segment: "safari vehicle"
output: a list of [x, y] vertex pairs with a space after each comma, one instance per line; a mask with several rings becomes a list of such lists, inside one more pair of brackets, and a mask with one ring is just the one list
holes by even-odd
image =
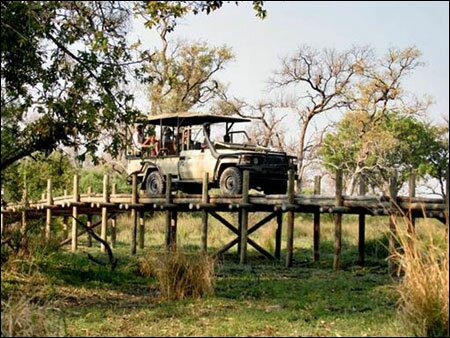
[[[164, 193], [165, 187], [165, 180], [168, 174], [172, 174], [172, 181], [177, 189], [190, 193], [197, 193], [201, 191], [201, 185], [205, 171], [209, 173], [209, 185], [213, 187], [219, 187], [222, 194], [227, 195], [241, 194], [243, 170], [248, 170], [250, 174], [250, 187], [262, 191], [266, 194], [285, 194], [287, 186], [287, 173], [289, 169], [295, 167], [294, 158], [283, 152], [278, 152], [253, 144], [244, 131], [232, 131], [234, 123], [250, 122], [251, 120], [238, 117], [211, 115], [187, 112], [183, 113], [149, 116], [148, 120], [142, 122], [143, 126], [159, 132], [159, 139], [152, 135], [154, 141], [149, 152], [144, 149], [137, 153], [128, 153], [128, 174], [137, 173], [140, 188], [150, 195], [159, 195]], [[211, 140], [211, 126], [222, 126], [225, 124], [220, 142]], [[234, 143], [239, 137], [245, 141]]]

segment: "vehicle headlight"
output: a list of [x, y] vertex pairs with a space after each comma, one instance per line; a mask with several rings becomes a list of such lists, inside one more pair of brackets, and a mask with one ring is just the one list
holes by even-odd
[[243, 165], [248, 165], [252, 163], [252, 158], [254, 158], [250, 155], [242, 155], [240, 160], [240, 164]]

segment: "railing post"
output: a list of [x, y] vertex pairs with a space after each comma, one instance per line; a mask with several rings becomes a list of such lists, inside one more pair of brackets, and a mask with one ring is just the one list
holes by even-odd
[[[202, 218], [201, 239], [201, 249], [202, 253], [207, 254], [207, 248], [208, 226], [208, 211], [204, 208], [202, 211]], [[206, 205], [209, 201], [208, 188], [209, 177], [209, 174], [210, 173], [206, 172], [204, 174], [202, 186], [202, 204]]]
[[49, 206], [46, 210], [46, 216], [45, 237], [45, 242], [48, 243], [50, 239], [51, 233], [51, 227], [52, 211], [51, 206], [53, 205], [52, 186], [52, 180], [50, 177], [47, 181], [47, 205]]
[[[340, 260], [342, 240], [342, 213], [338, 212], [334, 214], [335, 231], [334, 242], [334, 252], [333, 269], [337, 272], [340, 268]], [[341, 168], [336, 170], [335, 193], [335, 206], [340, 208], [343, 204], [343, 199], [342, 195], [343, 187], [343, 173]]]
[[[286, 256], [285, 267], [291, 267], [293, 263], [293, 253], [294, 231], [294, 210], [287, 210], [287, 237], [286, 252]], [[295, 198], [295, 178], [293, 170], [289, 170], [288, 175], [288, 205], [291, 206], [294, 204]]]
[[[360, 213], [358, 217], [358, 262], [357, 264], [362, 267], [364, 266], [365, 258], [365, 215], [364, 213]], [[363, 197], [366, 193], [366, 183], [363, 175], [360, 176], [359, 185], [359, 195]]]
[[132, 204], [133, 206], [131, 210], [132, 227], [131, 236], [131, 245], [130, 243], [131, 254], [136, 254], [136, 245], [138, 220], [136, 206], [135, 206], [138, 202], [138, 195], [137, 178], [137, 174], [133, 172], [132, 179]]
[[[78, 234], [77, 223], [76, 219], [78, 218], [78, 213], [77, 206], [73, 206], [72, 211], [73, 220], [72, 221], [72, 236], [71, 249], [73, 253], [77, 250], [78, 240]], [[79, 184], [78, 175], [76, 174], [74, 175], [73, 186], [73, 201], [77, 203], [78, 203], [80, 198], [79, 193]]]
[[394, 277], [398, 274], [398, 262], [395, 255], [396, 254], [398, 242], [397, 237], [397, 231], [396, 222], [397, 222], [394, 210], [396, 208], [397, 188], [397, 173], [396, 171], [390, 179], [389, 186], [389, 193], [391, 201], [391, 210], [389, 210], [389, 227], [390, 231], [389, 238], [389, 255], [388, 266], [389, 274]]
[[[108, 220], [107, 209], [106, 205], [102, 207], [102, 212], [101, 233], [101, 237], [105, 242], [107, 239], [107, 222]], [[109, 203], [109, 175], [105, 173], [103, 181], [103, 202], [105, 203]], [[101, 252], [105, 252], [106, 250], [105, 246], [102, 244], [100, 244]]]
[[243, 173], [242, 190], [242, 203], [244, 207], [242, 208], [241, 213], [242, 217], [241, 222], [241, 233], [240, 260], [240, 264], [246, 264], [247, 260], [247, 253], [248, 231], [248, 212], [247, 207], [249, 199], [249, 171], [245, 170]]
[[[313, 258], [314, 262], [318, 262], [320, 259], [320, 212], [321, 211], [317, 210], [314, 212], [313, 239]], [[321, 176], [315, 176], [314, 179], [314, 195], [320, 195], [321, 193]]]
[[[172, 225], [173, 219], [173, 215], [171, 210], [169, 209], [168, 209], [165, 211], [166, 215], [166, 231], [165, 236], [166, 248], [169, 249], [173, 248], [174, 244], [172, 241], [174, 237], [172, 233], [173, 229], [174, 230]], [[172, 200], [171, 195], [172, 181], [172, 177], [169, 173], [166, 177], [166, 182], [165, 201], [166, 205], [170, 205]]]
[[282, 231], [282, 224], [283, 216], [282, 212], [277, 212], [276, 220], [277, 220], [276, 236], [275, 241], [275, 252], [274, 254], [277, 259], [280, 259], [281, 257], [281, 251]]
[[[115, 249], [116, 243], [117, 229], [116, 218], [114, 215], [111, 219], [111, 247]], [[117, 191], [116, 192], [117, 188], [116, 182], [112, 184], [112, 189], [111, 194], [112, 196], [116, 195]]]
[[[415, 170], [411, 170], [409, 180], [409, 197], [413, 199], [416, 195], [416, 174]], [[409, 213], [408, 232], [409, 234], [413, 234], [415, 231], [415, 218], [411, 209], [408, 213]]]

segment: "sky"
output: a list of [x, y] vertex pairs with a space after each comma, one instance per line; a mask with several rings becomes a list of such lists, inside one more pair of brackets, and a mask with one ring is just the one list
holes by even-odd
[[[373, 48], [380, 57], [392, 47], [403, 48], [415, 46], [422, 52], [422, 60], [426, 64], [408, 77], [404, 84], [407, 89], [418, 96], [431, 95], [435, 103], [429, 108], [429, 118], [436, 122], [442, 122], [442, 116], [448, 116], [449, 108], [449, 3], [444, 1], [410, 2], [405, 1], [399, 2], [320, 2], [298, 1], [274, 2], [266, 1], [263, 6], [267, 11], [267, 17], [263, 20], [257, 18], [250, 2], [239, 3], [238, 7], [231, 3], [210, 14], [190, 15], [182, 20], [171, 35], [173, 39], [177, 38], [206, 41], [215, 46], [227, 45], [232, 48], [236, 58], [216, 77], [229, 85], [229, 95], [241, 98], [254, 103], [266, 96], [267, 81], [273, 72], [279, 67], [281, 58], [293, 53], [300, 46], [306, 44], [318, 49], [333, 47], [341, 51], [355, 45], [367, 45]], [[158, 39], [147, 30], [136, 30], [135, 34], [148, 46], [158, 46]]]

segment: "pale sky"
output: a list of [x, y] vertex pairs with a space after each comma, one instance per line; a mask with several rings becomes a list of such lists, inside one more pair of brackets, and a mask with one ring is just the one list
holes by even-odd
[[[174, 39], [178, 38], [207, 41], [212, 45], [229, 45], [237, 58], [219, 73], [218, 79], [229, 84], [229, 94], [254, 103], [268, 94], [264, 92], [269, 76], [280, 66], [280, 58], [293, 53], [300, 45], [307, 44], [318, 49], [332, 47], [341, 50], [346, 49], [354, 45], [370, 45], [380, 57], [391, 47], [404, 48], [415, 45], [422, 53], [422, 60], [427, 64], [411, 74], [405, 83], [407, 89], [417, 95], [431, 95], [436, 103], [428, 110], [432, 120], [442, 122], [442, 116], [448, 116], [449, 108], [449, 3], [444, 1], [408, 2], [285, 2], [264, 2], [264, 7], [267, 11], [267, 18], [263, 20], [256, 17], [250, 2], [240, 3], [238, 7], [233, 4], [226, 4], [219, 10], [210, 14], [190, 15], [179, 24], [171, 35]], [[137, 30], [136, 33], [147, 46], [158, 46], [158, 39], [147, 30]]]

